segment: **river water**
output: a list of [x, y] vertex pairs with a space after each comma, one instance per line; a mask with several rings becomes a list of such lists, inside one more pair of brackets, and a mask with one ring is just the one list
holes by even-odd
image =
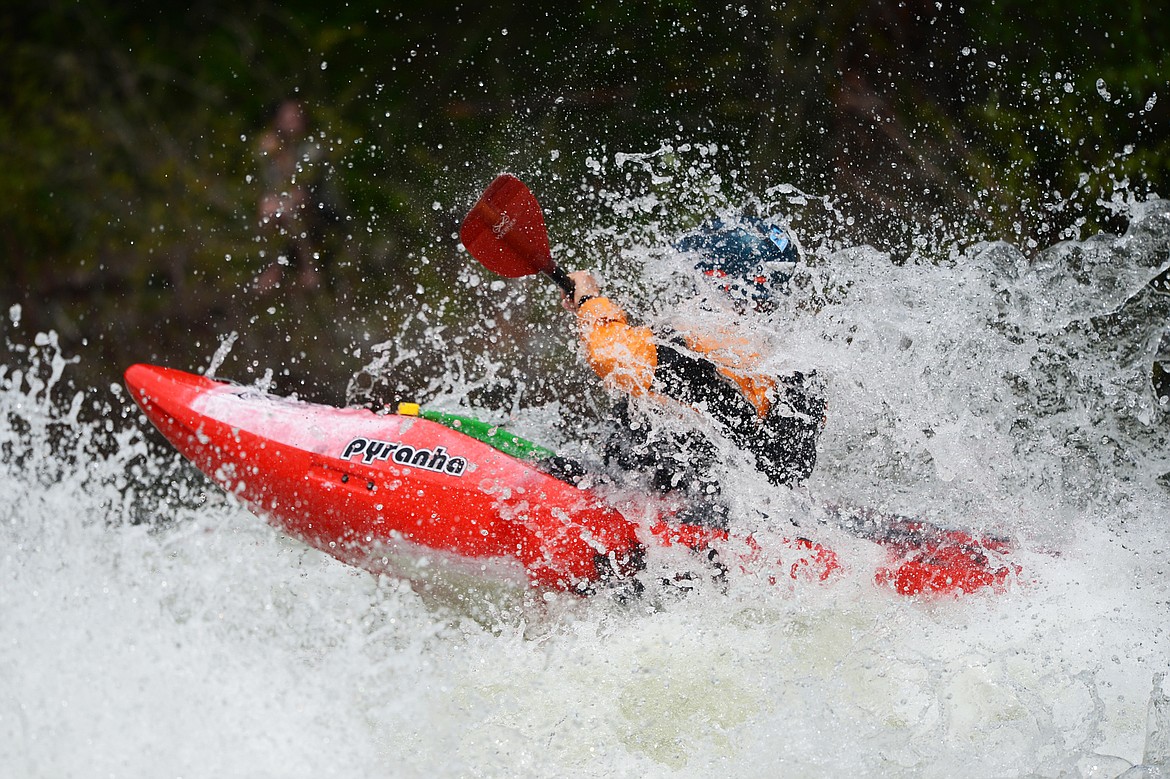
[[[912, 513], [1015, 538], [1021, 574], [1004, 593], [937, 599], [904, 598], [872, 582], [877, 549], [811, 518], [811, 531], [840, 552], [849, 570], [834, 583], [772, 583], [745, 575], [687, 595], [627, 600], [529, 594], [516, 602], [468, 593], [443, 599], [417, 593], [406, 581], [370, 576], [284, 537], [197, 477], [143, 432], [143, 422], [119, 388], [70, 389], [67, 376], [78, 355], [61, 354], [51, 333], [13, 346], [0, 382], [0, 775], [18, 777], [843, 776], [1150, 776], [1170, 770], [1170, 717], [1159, 677], [1170, 669], [1170, 514], [1168, 416], [1148, 380], [1170, 301], [1147, 284], [1170, 264], [1170, 203], [1123, 201], [1128, 230], [1027, 253], [1007, 244], [973, 244], [896, 264], [877, 249], [805, 244], [810, 254], [781, 310], [755, 325], [777, 369], [816, 367], [829, 389], [830, 411], [817, 472], [804, 490], [780, 496], [746, 476], [728, 490], [746, 524], [765, 503], [772, 517], [834, 500]], [[646, 305], [670, 291], [625, 280], [611, 267], [611, 283]], [[511, 421], [539, 440], [547, 413], [538, 409]], [[664, 252], [634, 247], [624, 256], [648, 264]], [[801, 198], [788, 190], [777, 195], [791, 208]]]

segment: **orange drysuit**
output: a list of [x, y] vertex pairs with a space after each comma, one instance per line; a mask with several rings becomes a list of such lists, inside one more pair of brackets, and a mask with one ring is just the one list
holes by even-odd
[[806, 377], [799, 373], [781, 378], [763, 375], [756, 368], [759, 358], [744, 338], [718, 333], [709, 336], [681, 335], [660, 339], [647, 327], [630, 325], [623, 310], [606, 297], [590, 297], [578, 306], [580, 333], [588, 361], [607, 386], [634, 396], [651, 396], [666, 402], [677, 402], [707, 414], [719, 422], [730, 440], [753, 455], [757, 469], [774, 483], [791, 485], [807, 478], [816, 462], [815, 444], [824, 420], [824, 403]]

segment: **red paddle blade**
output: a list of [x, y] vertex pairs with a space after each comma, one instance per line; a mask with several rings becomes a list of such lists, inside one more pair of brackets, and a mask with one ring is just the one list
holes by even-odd
[[489, 269], [504, 277], [514, 278], [543, 272], [552, 273], [555, 267], [551, 255], [548, 237], [540, 205], [529, 189], [518, 179], [510, 174], [501, 174], [487, 188], [465, 218], [460, 235], [463, 244], [472, 256]]

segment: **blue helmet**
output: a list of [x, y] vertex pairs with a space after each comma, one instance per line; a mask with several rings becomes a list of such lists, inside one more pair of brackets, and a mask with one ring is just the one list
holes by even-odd
[[799, 250], [791, 234], [785, 227], [756, 218], [744, 216], [733, 222], [717, 218], [704, 224], [697, 230], [679, 241], [675, 247], [681, 251], [697, 253], [698, 257], [695, 267], [706, 275], [720, 279], [723, 287], [732, 297], [750, 301], [758, 307], [773, 304], [775, 295], [786, 294], [794, 266], [800, 259]]

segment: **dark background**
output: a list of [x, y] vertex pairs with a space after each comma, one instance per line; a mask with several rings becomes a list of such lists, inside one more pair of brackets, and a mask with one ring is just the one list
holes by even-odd
[[[1048, 1], [766, 3], [617, 2], [509, 3], [485, 10], [461, 3], [203, 1], [181, 9], [153, 3], [50, 2], [6, 4], [0, 21], [0, 305], [22, 305], [8, 340], [28, 344], [33, 332], [55, 330], [83, 383], [106, 386], [132, 361], [155, 361], [189, 369], [205, 367], [222, 338], [239, 334], [222, 374], [247, 381], [271, 369], [280, 388], [320, 399], [341, 401], [348, 378], [370, 357], [369, 345], [412, 332], [404, 323], [422, 307], [488, 341], [491, 315], [454, 237], [463, 214], [494, 173], [509, 169], [527, 180], [544, 202], [554, 240], [571, 245], [574, 226], [590, 223], [599, 190], [624, 187], [621, 177], [586, 166], [587, 157], [653, 150], [668, 142], [725, 144], [729, 186], [751, 193], [780, 182], [829, 197], [844, 219], [827, 227], [839, 245], [870, 243], [900, 259], [933, 240], [1007, 239], [1028, 252], [1064, 238], [1120, 229], [1094, 201], [1116, 191], [1166, 193], [1170, 153], [1170, 29], [1152, 3], [1087, 0], [1075, 6]], [[251, 284], [279, 249], [258, 226], [258, 141], [281, 99], [303, 100], [339, 216], [324, 238], [325, 286], [312, 290], [291, 282], [263, 295]], [[430, 365], [424, 359], [406, 367], [398, 388], [425, 390]]]

